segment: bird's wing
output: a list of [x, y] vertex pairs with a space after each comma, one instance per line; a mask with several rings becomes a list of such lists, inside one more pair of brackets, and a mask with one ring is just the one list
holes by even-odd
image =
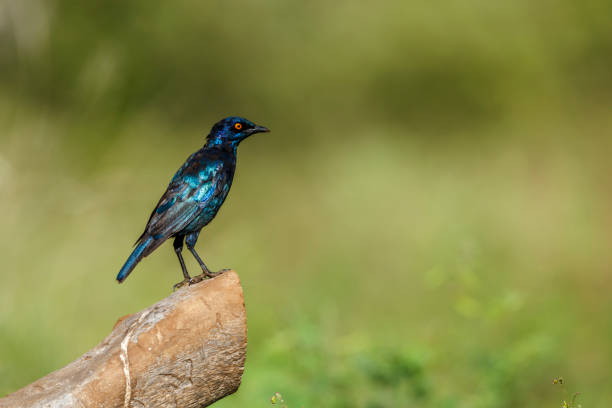
[[152, 213], [140, 241], [146, 235], [151, 236], [155, 239], [165, 239], [179, 232], [195, 219], [204, 208], [206, 203], [213, 195], [217, 188], [222, 162], [211, 162], [205, 168], [198, 171], [191, 166], [184, 166], [178, 171]]

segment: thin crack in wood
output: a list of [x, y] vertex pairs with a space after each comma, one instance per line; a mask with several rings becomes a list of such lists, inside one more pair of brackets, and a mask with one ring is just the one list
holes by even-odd
[[132, 334], [136, 328], [149, 314], [153, 309], [145, 310], [140, 317], [130, 328], [124, 339], [122, 340], [120, 348], [120, 358], [123, 364], [123, 368], [125, 379], [125, 387], [124, 408], [129, 408], [131, 397], [131, 385], [130, 372], [128, 351], [128, 347], [130, 339]]

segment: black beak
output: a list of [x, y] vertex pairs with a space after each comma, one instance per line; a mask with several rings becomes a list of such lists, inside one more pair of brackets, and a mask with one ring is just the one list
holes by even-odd
[[269, 132], [271, 131], [267, 128], [262, 126], [255, 126], [255, 127], [248, 130], [248, 134], [250, 135], [258, 133], [264, 133]]

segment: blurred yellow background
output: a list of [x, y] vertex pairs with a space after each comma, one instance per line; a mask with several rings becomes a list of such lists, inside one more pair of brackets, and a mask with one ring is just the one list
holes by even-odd
[[[240, 115], [270, 128], [273, 133], [254, 136], [240, 146], [238, 169], [229, 198], [217, 217], [201, 234], [197, 249], [212, 269], [232, 267], [242, 276], [250, 329], [247, 365], [240, 392], [215, 404], [220, 407], [268, 407], [273, 394], [280, 391], [289, 407], [555, 407], [567, 396], [551, 380], [560, 374], [585, 408], [612, 405], [610, 378], [612, 362], [612, 214], [612, 137], [612, 3], [604, 0], [491, 2], [482, 0], [400, 1], [274, 1], [200, 2], [3, 0], [0, 4], [0, 268], [0, 395], [6, 394], [73, 360], [105, 337], [119, 316], [135, 312], [168, 295], [182, 276], [170, 243], [143, 261], [121, 287], [114, 279], [168, 181], [186, 157], [201, 146], [212, 124], [226, 115]], [[197, 264], [188, 256], [190, 271], [197, 272]]]

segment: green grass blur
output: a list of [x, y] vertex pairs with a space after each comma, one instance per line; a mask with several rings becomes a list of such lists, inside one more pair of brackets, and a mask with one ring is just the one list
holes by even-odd
[[216, 220], [203, 231], [197, 248], [212, 268], [233, 267], [242, 277], [248, 315], [249, 345], [246, 369], [239, 392], [215, 404], [220, 407], [267, 407], [271, 396], [279, 391], [291, 407], [558, 407], [563, 397], [551, 382], [561, 374], [585, 407], [611, 406], [610, 368], [612, 364], [612, 188], [612, 3], [603, 0], [490, 2], [481, 0], [326, 2], [261, 1], [199, 2], [5, 0], [0, 5], [0, 370], [0, 396], [61, 367], [100, 342], [120, 316], [139, 310], [166, 296], [181, 274], [170, 244], [143, 261], [122, 287], [113, 280], [174, 171], [190, 153], [198, 149], [211, 125], [225, 115], [240, 114], [273, 130], [248, 140], [240, 147], [238, 170], [230, 196]]

